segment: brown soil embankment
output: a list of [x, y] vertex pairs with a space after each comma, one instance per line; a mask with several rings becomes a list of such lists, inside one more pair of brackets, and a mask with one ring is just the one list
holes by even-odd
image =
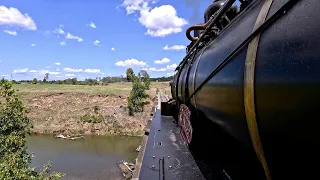
[[147, 122], [151, 118], [150, 114], [153, 103], [153, 99], [156, 95], [156, 88], [152, 88], [146, 92], [152, 97], [147, 100], [151, 104], [146, 105], [143, 112], [134, 114], [134, 116], [129, 116], [127, 106], [128, 93], [118, 93], [122, 95], [86, 93], [78, 92], [58, 92], [34, 93], [30, 94], [23, 92], [20, 93], [25, 104], [30, 110], [28, 116], [32, 121], [33, 124], [32, 133], [51, 134], [60, 134], [75, 135], [88, 134], [111, 135], [115, 134], [130, 135], [142, 135]]

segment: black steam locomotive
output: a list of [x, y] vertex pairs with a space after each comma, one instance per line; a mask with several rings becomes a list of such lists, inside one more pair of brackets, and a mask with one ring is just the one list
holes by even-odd
[[[207, 9], [204, 16], [204, 24], [200, 24], [189, 27], [186, 32], [187, 38], [192, 41], [186, 50], [187, 54], [175, 70], [175, 74], [171, 82], [172, 99], [169, 103], [173, 106], [174, 114], [186, 142], [200, 162], [206, 162], [202, 171], [208, 172], [207, 179], [213, 178], [215, 168], [226, 173], [231, 179], [318, 179], [320, 144], [320, 120], [318, 112], [320, 106], [320, 0], [240, 0], [240, 6], [235, 5], [235, 0], [215, 0]], [[189, 33], [193, 31], [193, 36]]]

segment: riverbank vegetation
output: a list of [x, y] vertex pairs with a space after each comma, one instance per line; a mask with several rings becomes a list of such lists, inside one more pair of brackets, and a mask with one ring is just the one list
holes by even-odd
[[50, 166], [49, 164], [44, 167], [40, 172], [37, 172], [33, 169], [28, 166], [31, 162], [31, 156], [27, 152], [26, 139], [26, 135], [30, 132], [31, 124], [30, 119], [26, 115], [28, 111], [25, 107], [23, 103], [19, 98], [12, 87], [12, 83], [6, 80], [2, 79], [0, 82], [0, 150], [0, 179], [14, 180], [18, 179], [43, 180], [53, 180], [61, 178], [62, 174], [58, 173], [54, 173], [49, 175], [46, 174], [49, 172]]

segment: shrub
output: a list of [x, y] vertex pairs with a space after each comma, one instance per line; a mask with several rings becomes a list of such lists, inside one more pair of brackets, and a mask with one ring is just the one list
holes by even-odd
[[103, 117], [99, 114], [94, 114], [92, 115], [88, 114], [83, 116], [82, 115], [81, 119], [83, 122], [94, 123], [101, 123], [103, 121]]
[[132, 89], [128, 98], [128, 103], [129, 115], [131, 115], [132, 116], [134, 112], [143, 112], [144, 106], [145, 105], [149, 103], [144, 101], [145, 98], [149, 97], [145, 92], [146, 87], [145, 86], [137, 77], [134, 77], [133, 82]]
[[37, 84], [38, 81], [37, 78], [35, 78], [32, 80], [32, 84]]
[[59, 179], [63, 174], [55, 173], [50, 175], [46, 177], [44, 176], [50, 171], [50, 164], [48, 163], [40, 173], [36, 172], [28, 166], [31, 162], [31, 158], [27, 151], [26, 138], [26, 134], [30, 132], [31, 124], [29, 119], [27, 118], [26, 113], [27, 113], [23, 103], [19, 98], [12, 87], [12, 83], [6, 80], [2, 79], [0, 82], [0, 126], [0, 179], [13, 180], [20, 179], [27, 180], [45, 180], [43, 179], [52, 180]]

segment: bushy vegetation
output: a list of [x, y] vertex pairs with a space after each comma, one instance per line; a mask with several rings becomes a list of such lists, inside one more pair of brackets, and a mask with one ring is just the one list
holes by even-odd
[[32, 80], [32, 84], [37, 84], [38, 82], [37, 78], [35, 78]]
[[132, 68], [128, 68], [126, 72], [126, 78], [128, 82], [132, 82], [134, 77], [134, 72]]
[[132, 89], [128, 98], [128, 103], [129, 115], [133, 116], [134, 112], [143, 112], [144, 108], [144, 105], [148, 104], [150, 102], [145, 101], [146, 98], [148, 98], [148, 96], [145, 91], [147, 89], [149, 89], [150, 83], [150, 81], [148, 73], [145, 71], [140, 71], [138, 74], [138, 76], [135, 76], [133, 72], [132, 77]]
[[2, 79], [0, 82], [0, 127], [0, 179], [13, 180], [54, 180], [59, 179], [63, 174], [55, 173], [48, 175], [50, 168], [50, 164], [47, 164], [42, 171], [38, 173], [33, 169], [28, 166], [31, 162], [31, 156], [27, 152], [26, 139], [26, 135], [30, 132], [31, 124], [29, 120], [26, 115], [27, 111], [23, 103], [16, 94], [14, 89], [12, 87], [12, 83], [6, 80]]

